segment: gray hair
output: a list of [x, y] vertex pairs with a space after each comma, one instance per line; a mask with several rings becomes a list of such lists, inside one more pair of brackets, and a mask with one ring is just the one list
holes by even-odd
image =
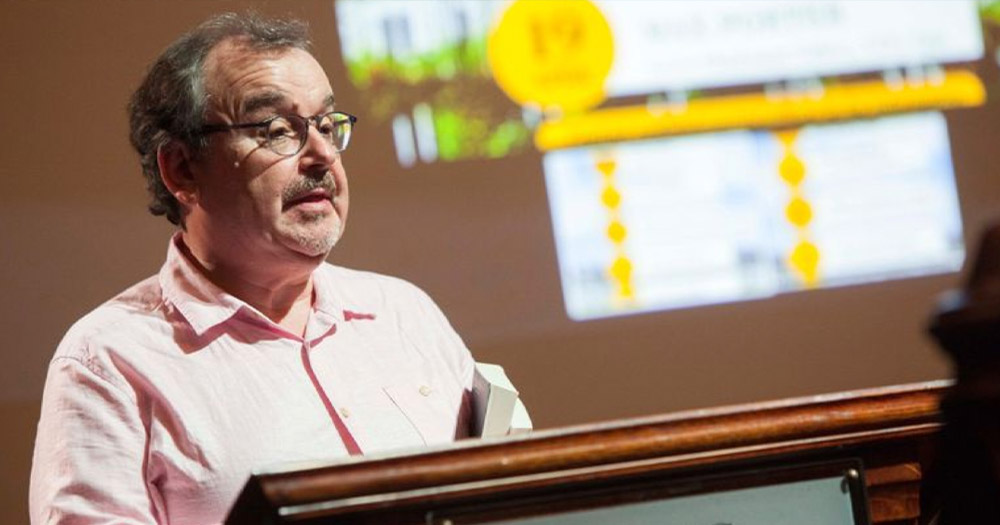
[[150, 68], [140, 86], [133, 94], [128, 106], [131, 143], [140, 156], [140, 162], [151, 199], [148, 210], [155, 215], [164, 215], [173, 224], [182, 226], [182, 215], [179, 203], [166, 187], [161, 179], [157, 159], [157, 152], [159, 148], [175, 140], [187, 145], [197, 154], [206, 146], [206, 140], [200, 131], [203, 126], [207, 103], [203, 65], [206, 57], [214, 47], [229, 39], [237, 39], [240, 44], [254, 51], [269, 51], [294, 48], [308, 51], [310, 46], [307, 24], [299, 20], [289, 19], [268, 19], [248, 11], [244, 14], [226, 13], [212, 17], [178, 39], [167, 48]]

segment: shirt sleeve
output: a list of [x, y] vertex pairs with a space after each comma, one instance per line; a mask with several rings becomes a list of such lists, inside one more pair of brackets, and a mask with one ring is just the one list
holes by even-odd
[[156, 509], [144, 473], [147, 437], [134, 394], [113, 382], [98, 368], [90, 368], [82, 358], [60, 356], [54, 359], [50, 365], [44, 393], [34, 452], [30, 485], [30, 515], [32, 524], [111, 524], [158, 524]]

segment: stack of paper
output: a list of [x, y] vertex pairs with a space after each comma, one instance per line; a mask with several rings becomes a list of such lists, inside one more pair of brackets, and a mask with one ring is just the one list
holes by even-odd
[[493, 437], [530, 431], [532, 424], [526, 409], [518, 397], [518, 393], [506, 375], [502, 367], [494, 364], [477, 363], [473, 387], [473, 434], [480, 437]]

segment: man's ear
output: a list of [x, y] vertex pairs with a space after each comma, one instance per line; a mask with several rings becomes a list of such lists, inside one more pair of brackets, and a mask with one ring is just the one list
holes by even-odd
[[182, 205], [189, 208], [197, 202], [198, 193], [193, 171], [191, 150], [187, 145], [174, 140], [160, 146], [157, 151], [157, 161], [161, 179], [167, 189]]

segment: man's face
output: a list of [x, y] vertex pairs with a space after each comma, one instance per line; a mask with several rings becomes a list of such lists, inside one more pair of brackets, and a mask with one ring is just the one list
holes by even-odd
[[[209, 145], [191, 165], [197, 191], [197, 205], [193, 206], [187, 218], [187, 235], [195, 235], [216, 257], [232, 263], [315, 260], [324, 258], [339, 238], [346, 221], [348, 206], [347, 180], [339, 153], [310, 125], [307, 141], [301, 151], [291, 156], [279, 155], [266, 147], [263, 128], [238, 129], [209, 135]], [[232, 124], [260, 122], [277, 115], [315, 116], [333, 110], [332, 88], [322, 68], [308, 52], [297, 49], [260, 53], [231, 42], [225, 42], [210, 52], [205, 62], [205, 88], [209, 98], [206, 124]]]

